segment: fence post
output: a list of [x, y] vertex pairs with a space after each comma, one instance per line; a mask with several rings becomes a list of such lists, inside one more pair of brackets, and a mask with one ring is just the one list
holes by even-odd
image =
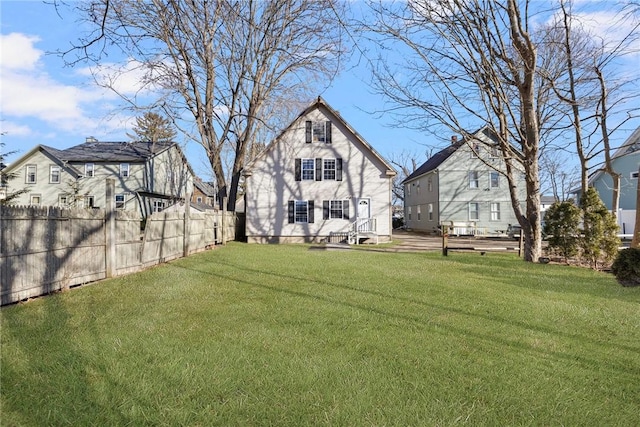
[[189, 255], [190, 247], [190, 234], [191, 228], [190, 211], [190, 207], [191, 193], [187, 193], [185, 200], [185, 207], [183, 229], [183, 257], [187, 257]]
[[442, 255], [444, 256], [448, 256], [448, 244], [449, 228], [448, 226], [444, 226], [442, 232]]
[[105, 205], [105, 218], [106, 222], [105, 227], [105, 273], [107, 278], [113, 277], [116, 270], [116, 221], [115, 198], [115, 180], [107, 177], [106, 182]]
[[223, 199], [223, 205], [221, 213], [222, 215], [222, 219], [221, 223], [222, 223], [221, 229], [222, 244], [224, 245], [226, 244], [227, 228], [227, 199], [226, 195]]

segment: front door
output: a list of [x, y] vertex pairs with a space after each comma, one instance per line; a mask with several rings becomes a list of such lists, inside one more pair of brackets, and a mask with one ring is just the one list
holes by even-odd
[[370, 198], [359, 198], [358, 201], [357, 211], [358, 231], [370, 231], [371, 226], [369, 221], [371, 217], [370, 202]]

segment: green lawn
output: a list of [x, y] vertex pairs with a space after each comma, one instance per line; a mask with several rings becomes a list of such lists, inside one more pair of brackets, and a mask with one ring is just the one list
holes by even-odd
[[512, 255], [455, 253], [445, 259], [438, 254], [398, 254], [363, 250], [341, 251], [313, 250], [303, 245], [231, 245], [125, 277], [8, 307], [1, 310], [1, 425], [105, 425], [334, 426], [539, 425], [640, 426], [640, 288], [621, 288], [611, 275], [573, 267], [524, 263]]

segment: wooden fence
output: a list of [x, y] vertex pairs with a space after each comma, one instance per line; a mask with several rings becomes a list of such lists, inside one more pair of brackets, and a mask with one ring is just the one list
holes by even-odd
[[166, 212], [157, 213], [147, 218], [145, 229], [141, 232], [141, 218], [135, 213], [112, 209], [68, 209], [49, 207], [14, 207], [0, 206], [0, 303], [4, 305], [51, 292], [110, 277], [132, 273], [154, 265], [204, 250], [215, 245], [236, 239], [236, 213], [214, 211], [206, 212]]

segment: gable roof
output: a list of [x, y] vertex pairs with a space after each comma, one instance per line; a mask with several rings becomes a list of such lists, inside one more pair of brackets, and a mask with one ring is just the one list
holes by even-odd
[[264, 150], [243, 169], [250, 174], [251, 168], [255, 162], [265, 156], [293, 126], [300, 118], [305, 116], [314, 110], [322, 106], [339, 122], [356, 138], [356, 140], [372, 153], [375, 158], [386, 168], [385, 175], [391, 177], [397, 174], [394, 168], [356, 131], [352, 128], [340, 114], [330, 106], [326, 102], [322, 97], [318, 96], [317, 99], [301, 112], [274, 140], [270, 142]]
[[[36, 151], [41, 151], [59, 165], [74, 173], [78, 177], [84, 175], [74, 167], [68, 162], [80, 162], [84, 163], [99, 162], [118, 162], [129, 163], [144, 162], [150, 158], [174, 146], [179, 147], [177, 143], [173, 142], [143, 142], [139, 141], [133, 142], [104, 142], [93, 140], [89, 140], [84, 143], [62, 150], [57, 149], [44, 145], [38, 145], [7, 167], [8, 169], [25, 159], [33, 155]], [[194, 173], [181, 150], [180, 151], [182, 156], [192, 174]]]
[[403, 183], [414, 179], [419, 176], [423, 175], [431, 171], [436, 169], [447, 159], [461, 147], [465, 143], [463, 139], [452, 144], [438, 152], [432, 156], [405, 179]]
[[215, 197], [216, 193], [215, 187], [214, 187], [213, 183], [208, 183], [203, 181], [199, 178], [198, 177], [194, 177], [194, 186], [200, 190], [203, 194], [209, 197]]
[[632, 153], [640, 151], [640, 125], [627, 139], [617, 151], [613, 154], [612, 158], [621, 157]]

